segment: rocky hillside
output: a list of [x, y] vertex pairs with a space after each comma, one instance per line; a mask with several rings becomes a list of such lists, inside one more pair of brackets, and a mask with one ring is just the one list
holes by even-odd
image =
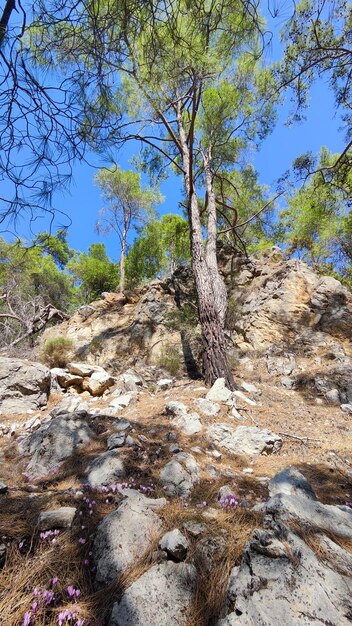
[[[227, 336], [238, 390], [230, 392], [220, 378], [210, 390], [186, 375], [188, 370], [195, 377], [199, 333], [192, 312], [194, 301], [192, 281], [187, 270], [180, 270], [170, 281], [156, 281], [125, 298], [111, 294], [76, 313], [70, 320], [47, 331], [45, 337], [63, 335], [74, 339], [76, 354], [66, 367], [50, 369], [34, 361], [0, 358], [1, 508], [0, 531], [0, 621], [5, 626], [54, 625], [99, 626], [282, 626], [317, 625], [344, 626], [352, 623], [352, 461], [351, 438], [352, 392], [352, 296], [336, 279], [318, 276], [300, 261], [285, 261], [277, 249], [261, 260], [230, 259], [223, 253], [223, 266], [230, 297]], [[163, 367], [176, 363], [179, 373], [171, 376]]]

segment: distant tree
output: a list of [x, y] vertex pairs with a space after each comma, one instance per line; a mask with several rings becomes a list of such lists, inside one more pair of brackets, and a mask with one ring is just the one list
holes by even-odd
[[161, 200], [160, 194], [150, 188], [142, 187], [140, 174], [131, 170], [125, 171], [115, 165], [110, 169], [101, 169], [95, 177], [95, 181], [101, 191], [103, 199], [109, 204], [100, 210], [100, 217], [96, 224], [96, 229], [99, 234], [108, 234], [113, 231], [117, 235], [120, 245], [120, 254], [119, 269], [120, 275], [119, 288], [122, 293], [125, 287], [125, 259], [128, 235], [131, 228], [145, 224], [153, 216], [155, 207]]
[[2, 348], [18, 344], [42, 330], [49, 321], [64, 319], [67, 311], [71, 310], [76, 302], [76, 291], [72, 277], [58, 269], [51, 255], [46, 254], [41, 246], [31, 244], [29, 246], [20, 241], [15, 244], [7, 242], [0, 238], [0, 344]]
[[317, 160], [310, 154], [303, 155], [296, 160], [294, 167], [301, 175], [309, 169], [317, 170], [315, 174], [308, 178], [304, 186], [295, 190], [288, 199], [287, 208], [281, 212], [279, 219], [279, 228], [281, 241], [288, 246], [288, 251], [292, 254], [299, 254], [306, 260], [312, 263], [319, 269], [328, 273], [334, 273], [340, 278], [350, 281], [352, 276], [352, 170], [347, 173], [342, 170], [332, 172], [332, 179], [327, 175], [339, 158], [339, 154], [332, 154], [323, 147]]
[[100, 297], [101, 293], [105, 291], [113, 291], [117, 288], [118, 282], [118, 265], [113, 263], [109, 258], [107, 254], [103, 243], [97, 243], [90, 246], [87, 253], [80, 253], [68, 264], [68, 268], [77, 282], [78, 282], [80, 295], [84, 302], [88, 302]]
[[166, 273], [172, 274], [178, 264], [184, 263], [190, 261], [190, 247], [188, 223], [180, 215], [172, 214], [165, 214], [158, 220], [151, 221], [140, 233], [129, 250], [126, 260], [126, 277], [128, 284], [132, 286], [155, 277]]
[[74, 251], [70, 249], [67, 240], [67, 230], [61, 229], [57, 230], [55, 235], [45, 232], [38, 234], [34, 240], [34, 245], [40, 247], [43, 251], [51, 256], [59, 268], [63, 269], [74, 255]]

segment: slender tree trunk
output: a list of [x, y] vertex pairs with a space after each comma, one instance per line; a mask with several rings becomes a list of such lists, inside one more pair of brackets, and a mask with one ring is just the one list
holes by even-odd
[[[210, 228], [211, 242], [206, 254], [204, 250], [202, 231], [198, 201], [192, 179], [192, 168], [186, 136], [183, 126], [181, 112], [178, 116], [178, 124], [184, 171], [185, 184], [188, 201], [188, 213], [190, 229], [192, 268], [195, 279], [198, 301], [198, 312], [202, 335], [203, 359], [203, 372], [206, 385], [212, 385], [217, 378], [225, 378], [227, 386], [232, 389], [234, 385], [232, 374], [227, 362], [224, 333], [224, 322], [226, 313], [227, 299], [226, 289], [221, 280], [218, 270], [216, 256], [216, 213], [211, 215], [209, 224]], [[209, 258], [209, 267], [207, 262]]]
[[124, 293], [125, 285], [125, 256], [126, 248], [127, 230], [124, 226], [121, 243], [120, 265], [120, 279], [119, 290], [121, 294]]

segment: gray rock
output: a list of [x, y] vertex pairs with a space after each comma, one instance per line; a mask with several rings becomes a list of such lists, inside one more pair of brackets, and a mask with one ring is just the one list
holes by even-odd
[[50, 383], [51, 379], [50, 370], [42, 364], [19, 359], [13, 359], [0, 357], [0, 410], [4, 413], [12, 414], [23, 413], [29, 410], [34, 410], [46, 404], [50, 391]]
[[100, 366], [84, 363], [78, 362], [72, 362], [67, 365], [67, 370], [72, 374], [77, 375], [81, 377], [88, 377], [92, 375], [96, 371], [104, 371]]
[[113, 450], [111, 449], [122, 447], [125, 445], [126, 439], [126, 433], [123, 431], [119, 432], [119, 433], [111, 435], [107, 440], [107, 446], [108, 450]]
[[201, 431], [202, 425], [198, 414], [194, 412], [189, 414], [187, 407], [183, 403], [175, 401], [171, 401], [165, 406], [167, 414], [174, 416], [171, 422], [172, 425], [180, 429], [184, 434], [188, 435], [192, 435], [197, 433]]
[[242, 382], [241, 385], [242, 389], [247, 392], [250, 393], [258, 394], [262, 393], [258, 390], [256, 386], [250, 383], [244, 382]]
[[8, 487], [5, 483], [0, 481], [0, 494], [4, 494], [8, 492]]
[[79, 396], [67, 393], [63, 399], [51, 410], [50, 415], [53, 417], [64, 416], [71, 413], [75, 413], [75, 417], [85, 417], [88, 413], [88, 404], [82, 401]]
[[84, 378], [82, 385], [83, 389], [87, 390], [91, 395], [96, 396], [101, 396], [110, 386], [114, 385], [115, 381], [113, 377], [104, 370], [102, 368], [101, 370], [93, 372], [89, 378]]
[[233, 399], [235, 400], [237, 399], [241, 400], [247, 404], [248, 404], [251, 406], [256, 406], [256, 402], [247, 397], [244, 393], [239, 390], [235, 390], [233, 393]]
[[126, 407], [130, 404], [133, 398], [132, 394], [123, 394], [114, 399], [109, 403], [109, 407], [116, 410], [121, 410]]
[[282, 375], [283, 376], [288, 376], [294, 372], [296, 368], [296, 361], [295, 356], [291, 353], [285, 353], [282, 355], [276, 355], [274, 351], [271, 351], [267, 357], [267, 369], [270, 374]]
[[346, 554], [348, 567], [351, 568], [351, 556], [335, 544], [330, 542], [331, 565], [319, 559], [313, 551], [297, 536], [290, 532], [286, 533], [285, 540], [281, 541], [273, 531], [261, 531], [257, 530], [247, 547], [241, 566], [233, 569], [228, 592], [228, 603], [233, 609], [224, 619], [220, 619], [216, 626], [250, 626], [254, 625], [269, 626], [321, 626], [325, 624], [331, 626], [346, 626], [350, 625], [352, 584], [349, 577], [334, 571], [333, 566], [337, 557], [342, 558], [341, 551]]
[[44, 476], [58, 467], [62, 461], [70, 457], [78, 450], [90, 442], [94, 437], [93, 433], [86, 422], [74, 417], [73, 415], [68, 415], [66, 420], [65, 417], [57, 417], [23, 439], [18, 446], [21, 453], [25, 455], [33, 455], [26, 470], [29, 475], [35, 477]]
[[173, 382], [173, 379], [169, 379], [165, 378], [167, 379], [162, 379], [157, 382], [157, 387], [162, 390], [165, 390], [172, 386]]
[[51, 371], [51, 376], [56, 379], [60, 387], [67, 388], [71, 386], [80, 386], [83, 380], [82, 376], [75, 374], [70, 373], [64, 369], [60, 368], [53, 368], [49, 371]]
[[98, 584], [108, 584], [115, 580], [117, 576], [123, 573], [129, 566], [140, 558], [152, 545], [155, 536], [162, 531], [162, 523], [155, 511], [165, 506], [166, 500], [162, 498], [157, 500], [149, 498], [132, 490], [123, 491], [128, 497], [120, 504], [118, 508], [103, 519], [98, 528], [93, 548], [93, 556], [96, 567], [96, 580]]
[[124, 475], [124, 468], [123, 463], [119, 455], [116, 451], [112, 450], [102, 454], [91, 462], [86, 471], [87, 482], [91, 487], [95, 488], [113, 483], [117, 479]]
[[317, 501], [310, 499], [305, 495], [289, 495], [285, 493], [278, 493], [265, 504], [265, 512], [271, 516], [281, 519], [284, 523], [297, 522], [302, 525], [319, 531], [331, 533], [346, 538], [352, 539], [352, 510], [347, 507], [343, 509], [337, 506], [325, 505]]
[[206, 415], [211, 416], [218, 414], [221, 408], [217, 403], [213, 402], [210, 401], [205, 398], [199, 398], [194, 401], [194, 403], [199, 409], [200, 410]]
[[341, 407], [340, 407], [343, 412], [350, 414], [352, 414], [352, 404], [342, 404]]
[[197, 463], [192, 455], [185, 453], [179, 453], [170, 461], [162, 469], [160, 473], [160, 479], [167, 493], [171, 495], [175, 495], [184, 496], [189, 494], [193, 487], [199, 480], [199, 473]]
[[215, 382], [207, 394], [206, 399], [211, 401], [218, 402], [226, 402], [232, 399], [232, 392], [226, 387], [225, 378], [218, 378]]
[[115, 421], [114, 421], [112, 425], [114, 429], [115, 430], [119, 432], [122, 431], [124, 431], [130, 428], [131, 427], [131, 423], [127, 420], [123, 419], [119, 419]]
[[181, 563], [166, 562], [152, 567], [128, 588], [124, 594], [120, 603], [114, 605], [111, 617], [108, 626], [186, 626], [195, 588], [196, 572], [195, 567]]
[[236, 454], [258, 455], [264, 452], [268, 454], [276, 452], [281, 448], [282, 440], [279, 436], [266, 429], [261, 429], [254, 427], [240, 426], [234, 429], [231, 425], [224, 423], [220, 423], [210, 426], [207, 430], [208, 434], [212, 442], [229, 451]]
[[326, 399], [332, 404], [336, 405], [340, 405], [341, 404], [341, 400], [339, 390], [335, 388], [328, 390], [325, 394]]
[[39, 517], [38, 524], [38, 529], [44, 531], [49, 529], [66, 528], [70, 528], [71, 526], [77, 510], [75, 507], [64, 506], [54, 510], [50, 510], [41, 512]]
[[189, 542], [179, 529], [176, 528], [171, 531], [167, 532], [162, 538], [159, 543], [159, 548], [167, 552], [168, 556], [177, 561], [181, 561], [185, 560], [189, 546]]
[[312, 500], [317, 500], [316, 494], [304, 476], [295, 468], [291, 467], [283, 470], [274, 476], [270, 481], [268, 486], [269, 490], [269, 495], [272, 497], [279, 493], [290, 495], [299, 495], [304, 496]]

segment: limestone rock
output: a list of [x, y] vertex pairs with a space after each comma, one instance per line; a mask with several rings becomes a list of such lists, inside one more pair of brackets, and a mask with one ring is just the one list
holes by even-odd
[[206, 395], [206, 399], [211, 401], [218, 402], [227, 402], [232, 399], [232, 392], [226, 387], [225, 378], [218, 378], [215, 382], [211, 388]]
[[224, 423], [218, 423], [211, 426], [207, 429], [208, 435], [212, 442], [229, 451], [236, 454], [246, 454], [250, 456], [260, 455], [264, 452], [268, 454], [276, 452], [281, 448], [282, 440], [278, 435], [266, 429], [262, 429], [255, 427], [240, 426], [234, 429], [230, 424]]
[[67, 365], [67, 369], [71, 374], [80, 376], [81, 377], [89, 377], [95, 372], [99, 371], [103, 371], [103, 368], [97, 365], [93, 365], [85, 363], [76, 362], [72, 362]]
[[110, 450], [102, 454], [92, 461], [88, 467], [86, 473], [86, 481], [91, 487], [96, 488], [110, 484], [114, 482], [124, 474], [124, 468], [123, 463], [118, 453], [114, 450]]
[[188, 541], [180, 531], [180, 530], [176, 528], [171, 531], [167, 532], [162, 538], [159, 543], [160, 549], [166, 551], [169, 556], [177, 561], [182, 561], [186, 558], [189, 545]]
[[93, 548], [93, 556], [96, 567], [96, 580], [98, 584], [109, 584], [128, 567], [137, 560], [151, 547], [154, 537], [162, 531], [162, 523], [155, 511], [166, 505], [166, 499], [152, 499], [131, 490], [126, 491], [127, 498], [120, 504], [118, 508], [103, 519], [98, 528]]
[[272, 497], [279, 493], [290, 495], [296, 495], [305, 496], [312, 500], [317, 500], [317, 496], [311, 486], [303, 475], [295, 468], [291, 467], [283, 470], [274, 476], [270, 481], [268, 486], [269, 490], [269, 495]]
[[278, 517], [285, 523], [295, 522], [319, 531], [335, 534], [345, 538], [352, 539], [352, 509], [329, 505], [325, 505], [301, 495], [290, 495], [281, 492], [272, 497], [265, 505], [264, 509], [267, 514]]
[[119, 411], [128, 406], [131, 402], [133, 398], [132, 394], [122, 394], [124, 395], [120, 395], [112, 400], [109, 404], [109, 408]]
[[46, 404], [50, 390], [50, 382], [51, 378], [50, 371], [47, 367], [42, 364], [19, 359], [13, 359], [0, 357], [0, 410], [4, 413], [14, 414], [36, 409]]
[[38, 524], [38, 529], [44, 531], [49, 529], [66, 528], [70, 528], [71, 526], [77, 510], [75, 507], [64, 506], [54, 510], [50, 510], [41, 512], [39, 517]]
[[111, 449], [122, 447], [125, 445], [126, 439], [126, 434], [123, 430], [119, 432], [110, 436], [107, 440], [107, 446], [108, 450], [113, 450]]
[[177, 455], [163, 467], [160, 473], [160, 479], [164, 486], [166, 492], [173, 495], [185, 496], [189, 494], [193, 487], [199, 480], [199, 472], [197, 463], [192, 455], [182, 452]]
[[82, 401], [79, 396], [67, 393], [63, 399], [51, 410], [50, 415], [53, 417], [63, 416], [74, 413], [76, 417], [85, 417], [88, 413], [88, 404]]
[[218, 622], [218, 626], [247, 626], [257, 624], [264, 626], [300, 626], [329, 624], [329, 626], [346, 626], [350, 625], [352, 581], [348, 574], [348, 568], [351, 575], [351, 556], [332, 542], [329, 543], [331, 564], [337, 559], [341, 560], [341, 551], [345, 553], [346, 559], [344, 568], [347, 575], [340, 574], [328, 563], [321, 561], [311, 549], [298, 536], [288, 531], [284, 541], [277, 538], [274, 532], [257, 530], [247, 547], [245, 556], [240, 567], [235, 569], [230, 581], [229, 592], [229, 603], [233, 608], [229, 614]]
[[343, 412], [350, 414], [352, 414], [352, 404], [342, 404], [341, 407], [340, 407]]
[[205, 398], [199, 398], [194, 401], [194, 403], [199, 409], [201, 411], [206, 415], [210, 416], [217, 415], [221, 409], [220, 405]]
[[82, 388], [90, 392], [89, 393], [94, 396], [99, 396], [103, 394], [106, 390], [114, 384], [114, 378], [103, 370], [93, 372], [91, 376], [88, 378], [83, 379]]
[[69, 414], [66, 420], [64, 416], [54, 418], [49, 424], [45, 424], [20, 442], [19, 449], [22, 454], [28, 454], [32, 456], [26, 470], [29, 475], [38, 477], [43, 476], [56, 469], [60, 463], [71, 456], [83, 446], [89, 443], [94, 437], [93, 433], [86, 422]]
[[175, 416], [171, 421], [172, 425], [180, 429], [184, 434], [188, 435], [192, 435], [197, 433], [201, 431], [202, 425], [198, 414], [194, 412], [190, 413], [187, 408], [183, 403], [175, 401], [171, 401], [166, 406], [166, 410], [167, 414]]
[[196, 572], [194, 567], [187, 564], [167, 562], [152, 567], [128, 588], [124, 594], [120, 603], [114, 605], [111, 617], [108, 626], [164, 626], [168, 625], [177, 626], [186, 626], [195, 587]]
[[80, 386], [83, 380], [82, 376], [76, 374], [72, 374], [64, 369], [60, 368], [51, 368], [51, 374], [57, 381], [59, 385], [64, 388], [67, 388], [71, 386]]

